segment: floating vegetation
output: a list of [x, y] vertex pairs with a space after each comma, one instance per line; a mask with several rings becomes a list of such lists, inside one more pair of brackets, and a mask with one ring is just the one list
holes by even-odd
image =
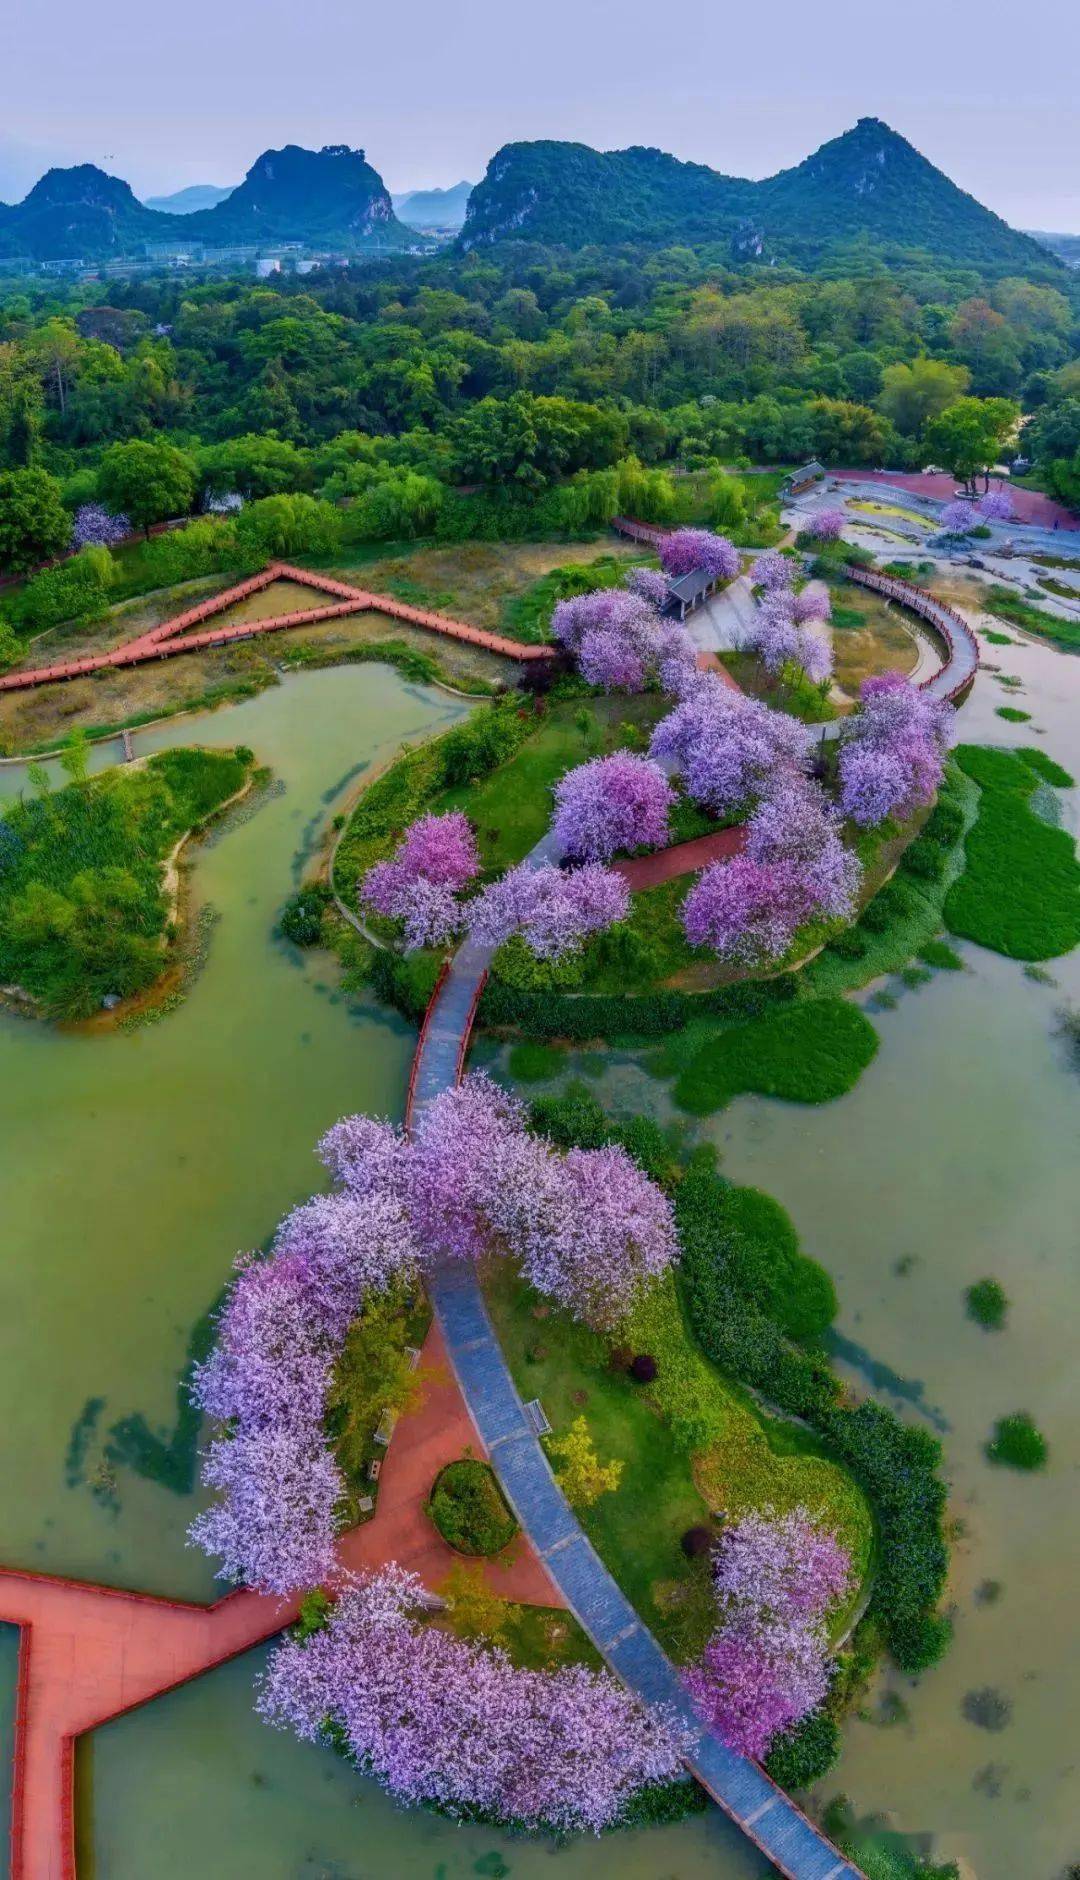
[[1012, 1703], [1003, 1693], [992, 1687], [983, 1687], [966, 1693], [962, 1701], [961, 1711], [966, 1720], [979, 1728], [994, 1732], [1004, 1730], [1010, 1722], [1012, 1713]]

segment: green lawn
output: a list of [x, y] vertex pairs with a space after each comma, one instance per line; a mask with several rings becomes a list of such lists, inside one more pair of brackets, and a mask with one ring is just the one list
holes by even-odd
[[674, 1097], [679, 1106], [697, 1115], [719, 1110], [740, 1093], [756, 1093], [795, 1102], [818, 1103], [835, 1099], [851, 1089], [878, 1050], [877, 1032], [858, 1007], [837, 998], [826, 997], [799, 1002], [787, 1008], [728, 1029], [704, 1042], [676, 1079]]
[[1072, 836], [1042, 820], [1030, 807], [1030, 798], [1041, 782], [1067, 787], [1073, 780], [1040, 751], [1007, 751], [967, 745], [957, 747], [955, 756], [964, 772], [980, 787], [978, 816], [967, 837], [965, 870], [950, 889], [943, 908], [949, 930], [1018, 960], [1039, 961], [1064, 955], [1080, 942], [1080, 866]]
[[118, 767], [53, 792], [45, 782], [39, 793], [10, 805], [0, 824], [0, 982], [18, 985], [37, 999], [46, 1015], [68, 1019], [85, 1017], [98, 1010], [107, 994], [129, 997], [145, 990], [163, 972], [169, 904], [163, 891], [162, 864], [181, 836], [199, 825], [241, 788], [253, 765], [250, 751], [218, 752], [183, 748], [158, 754], [136, 767]]
[[536, 1295], [503, 1262], [487, 1277], [486, 1292], [495, 1327], [519, 1389], [526, 1399], [539, 1397], [557, 1436], [583, 1415], [600, 1461], [622, 1460], [621, 1485], [579, 1513], [589, 1538], [634, 1605], [676, 1659], [684, 1662], [699, 1652], [716, 1619], [706, 1566], [686, 1558], [680, 1546], [682, 1533], [720, 1511], [734, 1515], [755, 1507], [805, 1505], [822, 1514], [851, 1549], [861, 1580], [872, 1551], [872, 1524], [866, 1503], [853, 1481], [792, 1424], [765, 1418], [747, 1396], [720, 1376], [691, 1339], [672, 1281], [657, 1287], [618, 1338], [658, 1357], [658, 1378], [648, 1387], [635, 1383], [601, 1336], [540, 1302]]
[[555, 703], [513, 756], [484, 779], [438, 792], [426, 806], [438, 813], [460, 809], [468, 815], [477, 829], [483, 867], [496, 873], [521, 860], [544, 834], [552, 816], [552, 788], [566, 770], [631, 742], [640, 746], [669, 705], [658, 693], [626, 697], [608, 697]]

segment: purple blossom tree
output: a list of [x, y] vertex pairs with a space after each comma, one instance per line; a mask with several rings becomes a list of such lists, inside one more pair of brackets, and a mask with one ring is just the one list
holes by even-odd
[[837, 505], [821, 509], [811, 519], [808, 526], [808, 532], [817, 539], [823, 542], [836, 541], [842, 536], [846, 521], [844, 510]]
[[275, 1650], [260, 1686], [256, 1708], [267, 1721], [312, 1742], [321, 1736], [329, 1719], [342, 1730], [356, 1765], [406, 1805], [428, 1802], [461, 1819], [480, 1813], [548, 1832], [600, 1831], [617, 1820], [637, 1788], [674, 1776], [688, 1737], [670, 1710], [645, 1707], [608, 1673], [574, 1666], [547, 1671], [517, 1669], [501, 1649], [465, 1641], [426, 1620], [424, 1587], [416, 1576], [394, 1564], [347, 1583], [325, 1629], [305, 1641], [289, 1638]]
[[663, 537], [658, 546], [659, 557], [665, 573], [675, 578], [700, 569], [712, 580], [731, 580], [739, 573], [741, 565], [740, 553], [728, 539], [709, 530], [697, 528], [681, 528]]
[[807, 769], [810, 755], [810, 734], [796, 719], [736, 693], [714, 674], [697, 674], [671, 712], [657, 724], [651, 742], [649, 754], [677, 770], [689, 795], [717, 815], [728, 814], [756, 798], [776, 769]]
[[668, 579], [665, 574], [657, 570], [643, 567], [634, 567], [629, 570], [625, 578], [625, 584], [628, 589], [648, 602], [658, 613], [663, 611], [668, 602], [669, 594]]
[[904, 817], [932, 797], [941, 780], [953, 719], [952, 707], [932, 699], [897, 673], [888, 673], [863, 682], [860, 709], [847, 720], [838, 758], [842, 812], [864, 827], [891, 815]]
[[798, 924], [818, 915], [831, 919], [845, 918], [851, 913], [862, 872], [855, 856], [842, 842], [837, 818], [819, 784], [800, 773], [779, 774], [756, 806], [748, 824], [747, 856], [764, 867], [783, 867], [794, 871], [789, 878], [791, 911]]
[[589, 684], [598, 686], [606, 692], [621, 691], [634, 694], [643, 691], [647, 681], [646, 662], [640, 650], [622, 633], [612, 627], [595, 627], [583, 634], [578, 647], [577, 657], [580, 674]]
[[735, 1752], [759, 1759], [766, 1754], [774, 1738], [817, 1708], [827, 1693], [830, 1671], [825, 1622], [829, 1613], [848, 1593], [851, 1576], [850, 1557], [834, 1536], [812, 1519], [806, 1508], [796, 1508], [778, 1519], [771, 1510], [748, 1514], [724, 1531], [714, 1561], [714, 1578], [722, 1622], [700, 1661], [687, 1675], [687, 1685], [704, 1720]]
[[725, 964], [752, 968], [779, 959], [788, 951], [799, 924], [799, 899], [796, 893], [798, 872], [792, 864], [761, 864], [745, 853], [728, 861], [713, 863], [700, 874], [684, 900], [681, 917], [689, 944], [711, 949]]
[[71, 546], [74, 551], [89, 546], [112, 547], [133, 533], [130, 521], [126, 515], [110, 513], [102, 504], [88, 503], [80, 506], [75, 512], [72, 523]]
[[1004, 486], [987, 491], [978, 503], [978, 514], [981, 521], [1008, 523], [1015, 519], [1015, 505], [1011, 494]]
[[940, 516], [941, 529], [945, 534], [960, 535], [969, 534], [979, 521], [978, 512], [972, 503], [964, 500], [956, 500], [944, 506]]
[[751, 566], [750, 575], [751, 585], [762, 588], [769, 593], [791, 588], [795, 573], [795, 566], [789, 557], [774, 549], [769, 549], [759, 555]]
[[445, 944], [461, 926], [461, 913], [456, 894], [479, 872], [479, 859], [471, 827], [463, 812], [451, 812], [443, 815], [425, 814], [407, 829], [393, 858], [378, 863], [368, 870], [360, 885], [362, 897], [378, 914], [403, 922], [407, 949]]
[[469, 932], [484, 945], [498, 946], [519, 932], [536, 958], [557, 960], [578, 950], [586, 938], [625, 918], [629, 908], [629, 890], [621, 875], [596, 863], [568, 871], [549, 865], [533, 868], [527, 862], [509, 870], [471, 903], [468, 912]]
[[793, 616], [797, 625], [804, 625], [811, 621], [827, 622], [831, 617], [831, 601], [827, 587], [821, 582], [812, 582], [793, 598]]
[[669, 815], [676, 796], [664, 772], [654, 760], [621, 749], [608, 756], [596, 758], [565, 773], [555, 787], [554, 832], [562, 854], [577, 861], [606, 861], [618, 852], [642, 846], [652, 848], [665, 845], [669, 837]]

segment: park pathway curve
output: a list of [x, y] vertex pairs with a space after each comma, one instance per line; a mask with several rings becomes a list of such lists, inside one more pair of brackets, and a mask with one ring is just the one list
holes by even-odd
[[[677, 1671], [597, 1555], [557, 1483], [534, 1428], [527, 1415], [494, 1332], [475, 1271], [465, 1263], [453, 1263], [430, 1278], [429, 1291], [463, 1397], [502, 1486], [537, 1556], [613, 1671], [647, 1703], [669, 1703], [694, 1734], [686, 1764], [711, 1797], [788, 1880], [859, 1880], [859, 1872], [757, 1765], [733, 1753], [699, 1723]], [[494, 949], [467, 939], [438, 984], [422, 1028], [410, 1083], [407, 1122], [411, 1126], [429, 1103], [461, 1079], [476, 1011]], [[534, 867], [556, 858], [550, 832], [527, 859]]]

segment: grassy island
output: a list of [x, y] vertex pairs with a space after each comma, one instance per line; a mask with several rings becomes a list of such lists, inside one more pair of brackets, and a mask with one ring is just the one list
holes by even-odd
[[59, 790], [50, 788], [44, 772], [37, 775], [34, 793], [13, 803], [0, 822], [0, 981], [24, 993], [44, 1016], [67, 1020], [87, 1018], [107, 1000], [122, 1000], [145, 992], [166, 968], [169, 946], [176, 936], [176, 884], [168, 864], [186, 835], [201, 828], [248, 782], [254, 762], [251, 753], [180, 748], [93, 777], [79, 776]]

